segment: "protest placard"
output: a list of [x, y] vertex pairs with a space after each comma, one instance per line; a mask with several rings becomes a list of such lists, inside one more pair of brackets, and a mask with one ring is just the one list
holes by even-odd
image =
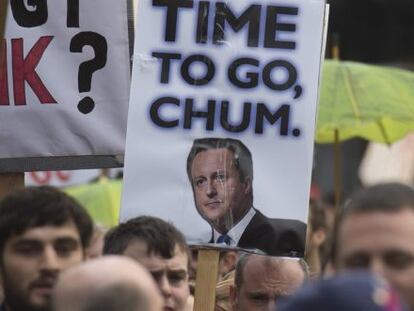
[[0, 67], [0, 130], [2, 143], [0, 147], [0, 171], [17, 172], [36, 170], [70, 169], [118, 166], [122, 165], [125, 142], [127, 111], [130, 81], [127, 11], [127, 1], [95, 0], [37, 1], [12, 0], [8, 7], [4, 39], [0, 46], [5, 56]]
[[319, 0], [299, 1], [265, 1], [235, 0], [231, 1], [153, 0], [138, 2], [133, 74], [129, 115], [121, 220], [144, 214], [161, 217], [174, 223], [185, 235], [190, 244], [238, 247], [248, 250], [259, 250], [271, 255], [303, 256], [310, 185], [316, 110], [323, 36], [325, 1]]

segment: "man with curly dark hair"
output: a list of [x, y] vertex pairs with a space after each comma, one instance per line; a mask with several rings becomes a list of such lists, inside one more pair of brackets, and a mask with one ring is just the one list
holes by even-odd
[[33, 187], [16, 191], [5, 197], [0, 203], [0, 272], [5, 298], [1, 311], [50, 311], [50, 298], [52, 288], [56, 282], [60, 272], [81, 262], [85, 259], [85, 251], [88, 246], [93, 230], [93, 223], [89, 215], [78, 202], [63, 192], [51, 187]]

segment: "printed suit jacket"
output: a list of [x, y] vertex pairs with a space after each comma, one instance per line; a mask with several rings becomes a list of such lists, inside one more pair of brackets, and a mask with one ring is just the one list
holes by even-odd
[[[237, 245], [238, 247], [248, 249], [258, 249], [269, 255], [276, 256], [303, 257], [305, 251], [306, 229], [306, 224], [298, 220], [282, 219], [268, 218], [259, 211], [260, 210], [255, 209], [256, 213], [245, 229]], [[213, 236], [208, 243], [214, 243]]]
[[276, 256], [304, 257], [306, 234], [306, 224], [298, 220], [280, 219], [276, 219], [268, 218], [259, 211], [255, 209], [256, 213], [246, 228], [239, 241], [237, 246], [243, 248], [250, 249], [255, 248], [260, 250], [269, 255]]

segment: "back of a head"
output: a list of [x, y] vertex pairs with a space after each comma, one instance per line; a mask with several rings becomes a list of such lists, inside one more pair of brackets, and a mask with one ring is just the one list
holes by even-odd
[[279, 301], [276, 307], [277, 311], [355, 311], [408, 311], [401, 301], [399, 297], [386, 281], [380, 278], [364, 272], [358, 272], [358, 273], [339, 275], [329, 279], [325, 279], [318, 282], [310, 283], [290, 297]]
[[40, 187], [30, 187], [18, 190], [6, 196], [0, 203], [0, 251], [2, 251], [5, 243], [11, 236], [20, 234], [28, 229], [50, 225], [55, 226], [59, 226], [71, 221], [74, 223], [78, 230], [84, 250], [88, 246], [93, 232], [93, 223], [91, 218], [87, 212], [75, 199], [63, 192], [55, 188], [46, 186]]
[[92, 260], [63, 272], [53, 292], [52, 300], [54, 311], [160, 311], [162, 307], [162, 300], [158, 290], [150, 274], [141, 266], [136, 262], [126, 257], [116, 256], [107, 256]]
[[144, 292], [137, 290], [132, 284], [122, 283], [121, 283], [111, 285], [101, 289], [89, 297], [88, 301], [80, 311], [151, 311], [151, 302]]
[[180, 231], [171, 224], [159, 218], [148, 216], [139, 216], [119, 225], [111, 230], [105, 235], [105, 239], [103, 253], [105, 254], [122, 255], [130, 242], [133, 240], [138, 239], [146, 243], [148, 254], [157, 254], [164, 258], [168, 259], [173, 257], [175, 252], [175, 247], [177, 246], [185, 253], [189, 256], [189, 251], [184, 237]]

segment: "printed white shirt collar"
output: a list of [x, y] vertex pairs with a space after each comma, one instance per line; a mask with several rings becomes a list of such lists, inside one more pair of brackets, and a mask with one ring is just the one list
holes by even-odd
[[[238, 243], [240, 239], [246, 228], [256, 213], [254, 209], [255, 208], [250, 208], [250, 209], [246, 215], [242, 218], [242, 220], [233, 227], [227, 232], [227, 234], [231, 239], [230, 246], [237, 246]], [[213, 236], [215, 244], [217, 240], [222, 234], [217, 231], [214, 228], [213, 232]]]

